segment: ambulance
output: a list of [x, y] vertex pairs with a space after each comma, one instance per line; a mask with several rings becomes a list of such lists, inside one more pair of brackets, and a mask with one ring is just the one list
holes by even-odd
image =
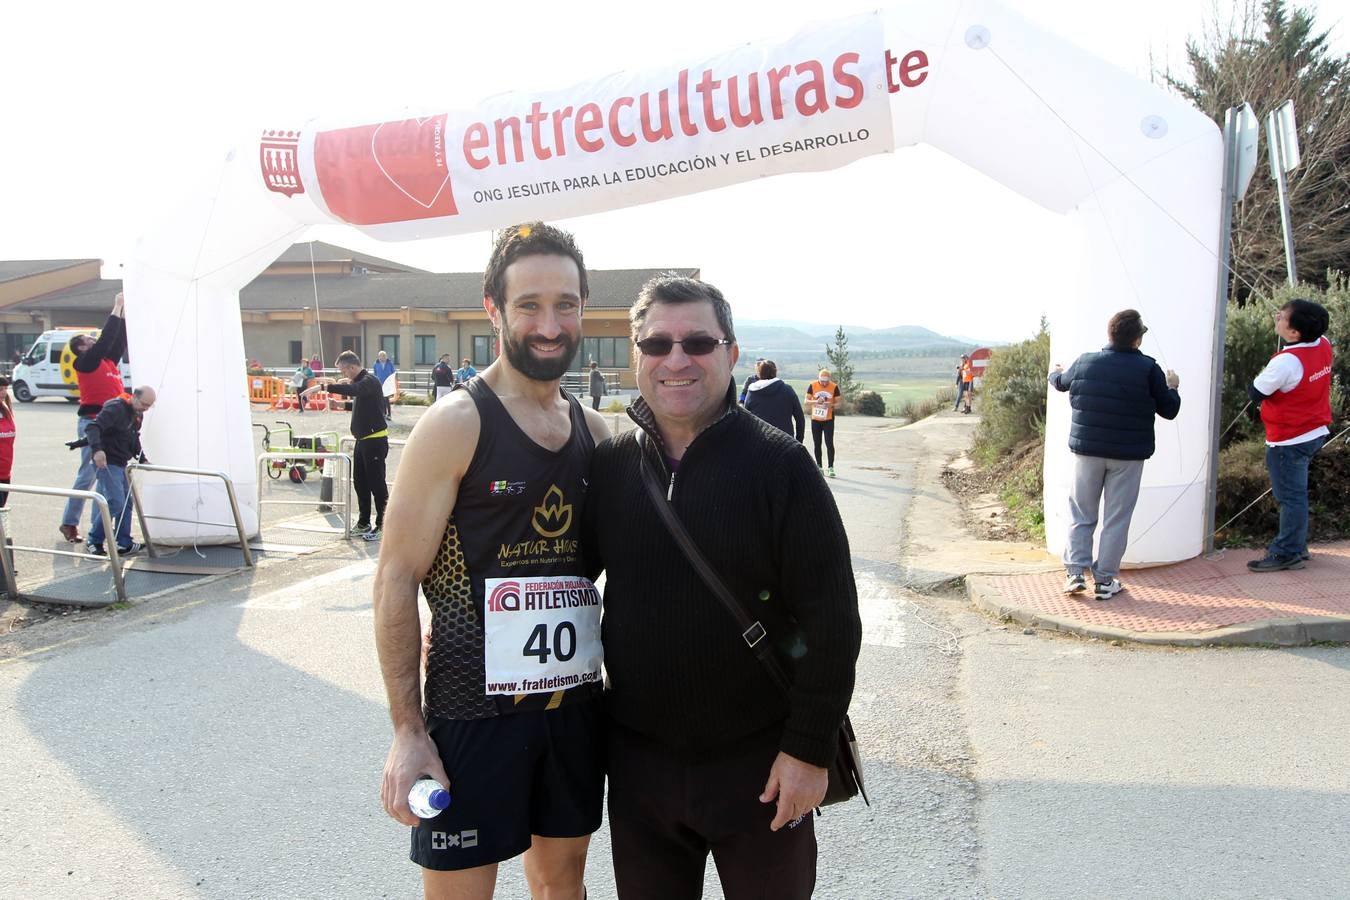
[[[65, 327], [44, 332], [24, 354], [12, 373], [12, 390], [15, 398], [24, 404], [40, 397], [61, 397], [72, 403], [80, 402], [77, 375], [73, 367], [74, 357], [68, 346], [70, 339], [77, 334], [88, 334], [97, 338], [101, 330], [95, 328]], [[130, 365], [123, 359], [120, 366], [124, 387], [131, 389]]]

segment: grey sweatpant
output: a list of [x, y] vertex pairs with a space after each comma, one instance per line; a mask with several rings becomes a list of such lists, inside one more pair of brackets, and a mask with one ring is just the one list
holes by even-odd
[[[1081, 574], [1090, 567], [1095, 581], [1104, 582], [1119, 576], [1120, 563], [1126, 548], [1131, 518], [1138, 496], [1144, 460], [1121, 460], [1075, 454], [1074, 481], [1069, 500], [1071, 524], [1064, 554], [1065, 569], [1070, 574]], [[1099, 509], [1104, 496], [1105, 504], [1097, 561], [1092, 558], [1093, 537], [1099, 518]]]

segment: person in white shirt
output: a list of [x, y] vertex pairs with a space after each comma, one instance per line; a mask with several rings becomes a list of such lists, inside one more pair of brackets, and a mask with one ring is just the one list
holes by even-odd
[[1330, 323], [1327, 309], [1309, 300], [1294, 299], [1282, 306], [1275, 316], [1275, 331], [1286, 345], [1276, 353], [1248, 388], [1252, 400], [1260, 404], [1261, 417], [1266, 429], [1267, 461], [1274, 496], [1279, 506], [1279, 530], [1263, 558], [1247, 562], [1250, 571], [1267, 572], [1303, 568], [1308, 558], [1308, 480], [1311, 461], [1329, 437], [1333, 350], [1325, 335]]

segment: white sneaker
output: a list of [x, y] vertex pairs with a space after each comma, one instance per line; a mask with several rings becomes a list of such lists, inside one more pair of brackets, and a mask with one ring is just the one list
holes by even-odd
[[1125, 589], [1118, 578], [1114, 578], [1107, 582], [1101, 582], [1099, 581], [1095, 583], [1095, 600], [1104, 602]]
[[1087, 587], [1085, 577], [1080, 573], [1078, 574], [1067, 574], [1065, 582], [1063, 592], [1067, 594], [1079, 593], [1085, 591]]

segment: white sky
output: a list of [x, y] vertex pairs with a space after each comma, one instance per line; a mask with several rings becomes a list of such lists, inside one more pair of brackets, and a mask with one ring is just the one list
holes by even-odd
[[[699, 58], [745, 41], [787, 35], [809, 21], [877, 7], [878, 2], [778, 0], [772, 2], [591, 0], [570, 4], [532, 0], [475, 4], [409, 2], [232, 2], [228, 4], [63, 2], [10, 4], [0, 18], [6, 38], [0, 64], [4, 122], [0, 143], [0, 259], [103, 258], [112, 278], [136, 236], [170, 207], [176, 187], [197, 181], [206, 164], [258, 129], [354, 110], [370, 110], [372, 121], [397, 117], [404, 108], [464, 107], [499, 91], [566, 85], [607, 73]], [[983, 339], [1016, 340], [1036, 330], [1046, 278], [1061, 277], [1049, 248], [1063, 243], [1061, 219], [926, 147], [870, 158], [831, 173], [788, 175], [643, 207], [569, 220], [592, 268], [696, 266], [726, 293], [741, 319], [786, 318], [881, 327], [912, 324]], [[1071, 0], [1006, 0], [1009, 6], [1127, 71], [1148, 78], [1151, 56], [1180, 64], [1187, 35], [1199, 35], [1218, 0], [1148, 0], [1103, 4]], [[316, 229], [314, 237], [436, 271], [482, 271], [490, 244], [484, 235], [385, 245], [343, 228]], [[1350, 43], [1350, 0], [1320, 0], [1312, 5], [1342, 53]], [[822, 211], [803, 220], [800, 209]]]

